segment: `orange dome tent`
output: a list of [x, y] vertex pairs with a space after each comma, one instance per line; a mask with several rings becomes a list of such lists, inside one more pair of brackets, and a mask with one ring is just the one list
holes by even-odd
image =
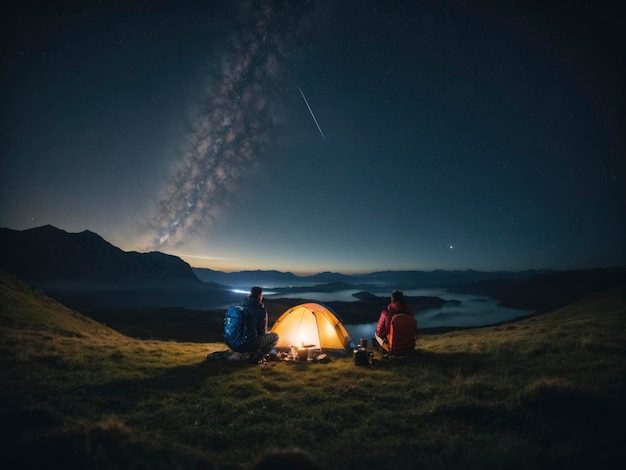
[[350, 336], [343, 324], [329, 307], [315, 303], [307, 303], [294, 306], [283, 313], [276, 321], [271, 330], [279, 335], [279, 340], [276, 346], [277, 350], [287, 350], [294, 346], [320, 349], [325, 353], [340, 355], [347, 355], [353, 346]]

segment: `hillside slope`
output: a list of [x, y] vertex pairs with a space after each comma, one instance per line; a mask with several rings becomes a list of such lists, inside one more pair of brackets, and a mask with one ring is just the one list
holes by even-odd
[[320, 465], [341, 470], [373, 467], [404, 469], [517, 469], [622, 468], [626, 462], [621, 435], [626, 409], [623, 399], [626, 389], [626, 299], [621, 288], [597, 291], [562, 308], [504, 325], [419, 337], [416, 354], [406, 359], [383, 360], [377, 353], [371, 367], [356, 367], [352, 358], [338, 358], [324, 364], [279, 362], [270, 368], [233, 361], [206, 361], [207, 353], [225, 349], [222, 343], [203, 344], [133, 340], [66, 308], [8, 275], [0, 275], [0, 367], [0, 427], [2, 442], [0, 462], [21, 462], [24, 468], [42, 468], [52, 462], [63, 462], [64, 468], [120, 468], [239, 469], [272, 449], [304, 448]]
[[586, 295], [597, 291], [614, 288], [626, 288], [626, 268], [620, 267], [614, 268], [601, 268], [582, 270], [575, 270], [544, 273], [533, 278], [520, 283], [512, 288], [502, 299], [502, 305], [517, 308], [539, 311], [552, 310], [570, 304]]
[[47, 296], [40, 290], [30, 286], [8, 273], [0, 272], [0, 323], [5, 337], [43, 332], [68, 338], [99, 339], [109, 339], [115, 341], [121, 339], [121, 334], [79, 313], [68, 308]]

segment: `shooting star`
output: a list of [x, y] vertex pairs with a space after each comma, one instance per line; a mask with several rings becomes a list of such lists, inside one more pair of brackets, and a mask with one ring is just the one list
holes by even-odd
[[307, 106], [309, 111], [320, 133], [324, 140], [326, 140], [324, 135], [314, 114], [302, 90], [298, 84], [298, 86], [299, 90]]

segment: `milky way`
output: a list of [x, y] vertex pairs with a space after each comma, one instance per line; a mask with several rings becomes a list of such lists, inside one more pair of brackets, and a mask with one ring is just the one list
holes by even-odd
[[201, 229], [207, 229], [216, 221], [223, 210], [234, 198], [242, 181], [258, 163], [271, 141], [280, 93], [284, 93], [284, 85], [289, 75], [288, 64], [297, 24], [302, 23], [302, 12], [295, 11], [287, 2], [248, 2], [240, 7], [240, 23], [219, 54], [209, 92], [192, 127], [176, 170], [168, 183], [165, 193], [147, 224], [151, 240], [151, 247], [176, 246]]

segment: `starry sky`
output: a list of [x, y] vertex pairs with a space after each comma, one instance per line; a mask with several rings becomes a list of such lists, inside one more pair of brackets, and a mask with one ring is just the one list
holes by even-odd
[[476, 269], [481, 270], [570, 269], [626, 265], [625, 132], [625, 39], [623, 2], [553, 2], [369, 1], [143, 1], [45, 2], [12, 0], [4, 4], [1, 94], [2, 143], [0, 226], [20, 230], [50, 224], [69, 232], [91, 230], [125, 251], [159, 251], [178, 255], [193, 266], [222, 270], [273, 269], [303, 274], [327, 271], [362, 273], [380, 270]]

